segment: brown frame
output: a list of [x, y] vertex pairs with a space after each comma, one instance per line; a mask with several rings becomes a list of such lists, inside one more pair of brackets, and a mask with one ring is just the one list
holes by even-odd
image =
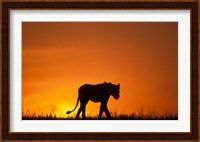
[[[157, 139], [162, 140], [166, 139], [171, 140], [177, 140], [184, 139], [191, 140], [198, 139], [198, 75], [198, 3], [196, 2], [139, 2], [3, 2], [2, 5], [2, 139], [5, 140], [62, 140], [134, 140], [153, 140]], [[145, 132], [139, 133], [108, 133], [104, 132], [96, 133], [95, 132], [89, 133], [85, 132], [83, 133], [77, 132], [79, 133], [29, 133], [9, 132], [9, 124], [10, 120], [9, 115], [9, 88], [9, 65], [10, 65], [9, 61], [10, 57], [9, 52], [9, 10], [11, 9], [74, 9], [136, 9], [187, 9], [191, 10], [191, 60], [191, 117], [191, 132], [165, 133], [158, 132], [154, 133], [149, 133]]]

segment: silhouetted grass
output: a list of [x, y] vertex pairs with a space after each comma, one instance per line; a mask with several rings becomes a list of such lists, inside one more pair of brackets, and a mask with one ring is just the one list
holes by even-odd
[[[100, 120], [178, 120], [178, 116], [177, 115], [169, 116], [146, 116], [142, 117], [140, 116], [136, 116], [133, 114], [120, 114], [116, 116], [111, 116], [113, 117], [108, 119], [105, 117], [101, 118]], [[75, 117], [61, 117], [49, 115], [46, 115], [42, 116], [23, 116], [22, 119], [25, 120], [75, 120]], [[87, 120], [99, 120], [98, 117], [97, 116], [91, 117], [93, 116], [86, 116]], [[82, 120], [81, 116], [79, 119], [80, 120]]]
[[[117, 114], [117, 112], [111, 112], [111, 114], [112, 118], [107, 119], [106, 117], [101, 118], [100, 120], [178, 120], [178, 114], [173, 114], [172, 111], [169, 110], [167, 111], [163, 114], [158, 114], [154, 107], [154, 109], [152, 110], [148, 110], [148, 113], [144, 113], [144, 108], [142, 107], [136, 111], [138, 112], [137, 113], [125, 114]], [[23, 113], [22, 120], [76, 120], [74, 116], [66, 115], [66, 117], [62, 116], [60, 116], [56, 115], [55, 110], [52, 110], [51, 112], [47, 114], [43, 113], [38, 114], [34, 113], [30, 113], [30, 111], [28, 111], [25, 113]], [[98, 117], [99, 116], [94, 116], [88, 115], [86, 114], [87, 121], [88, 120], [99, 120]], [[80, 116], [79, 120], [82, 120], [81, 115]]]

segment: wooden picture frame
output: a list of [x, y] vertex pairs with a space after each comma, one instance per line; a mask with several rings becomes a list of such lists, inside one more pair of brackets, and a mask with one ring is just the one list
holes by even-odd
[[[198, 3], [196, 2], [132, 2], [3, 2], [2, 5], [2, 139], [5, 140], [197, 140], [198, 138]], [[191, 104], [191, 113], [190, 132], [10, 132], [10, 105], [9, 101], [10, 97], [10, 51], [10, 26], [10, 9], [19, 10], [30, 10], [42, 10], [46, 9], [51, 10], [60, 9], [89, 10], [103, 10], [107, 9], [112, 10], [128, 10], [132, 9], [149, 10], [190, 10], [191, 26], [190, 35], [191, 45], [190, 64], [191, 78], [190, 84], [191, 88], [190, 92]]]

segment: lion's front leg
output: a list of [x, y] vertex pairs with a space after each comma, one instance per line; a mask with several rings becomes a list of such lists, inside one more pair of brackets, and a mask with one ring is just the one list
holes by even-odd
[[108, 119], [112, 118], [111, 117], [109, 110], [108, 109], [106, 105], [105, 108], [106, 109], [104, 109]]

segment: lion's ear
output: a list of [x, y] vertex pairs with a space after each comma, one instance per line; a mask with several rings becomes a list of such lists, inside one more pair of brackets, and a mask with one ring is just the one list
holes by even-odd
[[120, 87], [120, 84], [116, 85], [119, 87]]

